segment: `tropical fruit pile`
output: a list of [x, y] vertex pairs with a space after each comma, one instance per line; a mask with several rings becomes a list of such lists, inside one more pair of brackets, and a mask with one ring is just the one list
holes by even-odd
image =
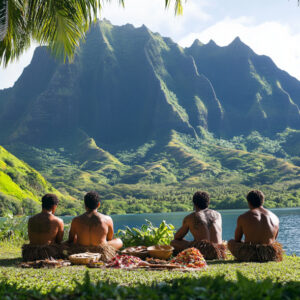
[[204, 258], [199, 250], [195, 248], [189, 248], [185, 250], [184, 250], [178, 254], [175, 258], [171, 260], [171, 263], [177, 264], [183, 266], [190, 268], [203, 268], [207, 266], [206, 262]]

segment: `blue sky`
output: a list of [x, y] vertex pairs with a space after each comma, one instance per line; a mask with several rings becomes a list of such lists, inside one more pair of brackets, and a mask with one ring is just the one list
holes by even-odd
[[[212, 38], [219, 46], [227, 45], [237, 36], [257, 53], [270, 56], [279, 68], [283, 69], [300, 80], [300, 8], [297, 4], [297, 0], [197, 0], [189, 0], [185, 3], [183, 16], [175, 17], [172, 9], [164, 11], [164, 0], [125, 0], [125, 9], [119, 6], [117, 0], [113, 0], [111, 4], [106, 4], [100, 17], [110, 20], [112, 24], [119, 25], [130, 23], [137, 27], [144, 24], [153, 31], [169, 37], [183, 46], [189, 46], [197, 37], [201, 42], [206, 43]], [[10, 87], [17, 80], [25, 66], [29, 64], [34, 50], [34, 45], [16, 62], [11, 64], [5, 69], [0, 66], [0, 89]]]

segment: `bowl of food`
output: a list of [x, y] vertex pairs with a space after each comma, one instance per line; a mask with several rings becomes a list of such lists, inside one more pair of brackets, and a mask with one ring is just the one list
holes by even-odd
[[135, 246], [131, 247], [128, 247], [121, 251], [121, 254], [124, 254], [138, 257], [142, 259], [146, 258], [147, 254], [148, 256], [148, 251], [146, 246]]
[[87, 252], [83, 253], [75, 254], [69, 256], [69, 259], [72, 264], [79, 265], [86, 265], [90, 263], [98, 262], [100, 260], [101, 256], [101, 254], [97, 253], [92, 253]]
[[172, 254], [174, 249], [172, 246], [166, 245], [154, 245], [156, 246], [151, 246], [147, 248], [148, 252], [150, 256], [155, 258], [162, 259], [166, 260], [170, 258]]

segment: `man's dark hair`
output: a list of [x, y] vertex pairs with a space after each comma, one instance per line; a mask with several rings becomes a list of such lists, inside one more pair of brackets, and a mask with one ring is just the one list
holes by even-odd
[[100, 197], [98, 193], [94, 191], [89, 191], [84, 197], [84, 202], [86, 207], [92, 210], [96, 209], [98, 207], [98, 203], [100, 203]]
[[203, 191], [197, 191], [193, 196], [193, 202], [196, 207], [200, 209], [204, 209], [208, 207], [210, 201], [210, 197], [208, 193]]
[[248, 193], [246, 198], [247, 198], [248, 203], [249, 203], [254, 207], [256, 208], [261, 206], [264, 202], [265, 195], [264, 197], [264, 195], [261, 191], [257, 190], [253, 190]]
[[42, 198], [42, 208], [48, 210], [50, 210], [54, 205], [58, 205], [59, 201], [56, 195], [54, 194], [45, 194]]

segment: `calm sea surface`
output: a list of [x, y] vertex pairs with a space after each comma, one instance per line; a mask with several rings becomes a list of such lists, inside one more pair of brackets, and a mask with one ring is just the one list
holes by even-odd
[[[283, 246], [287, 254], [295, 253], [298, 256], [300, 256], [300, 208], [285, 208], [283, 209], [272, 209], [272, 212], [278, 216], [280, 221], [280, 228], [278, 240]], [[188, 213], [186, 212], [177, 212], [175, 213], [166, 213], [144, 214], [113, 215], [115, 233], [118, 229], [122, 229], [126, 226], [133, 227], [139, 227], [143, 224], [145, 224], [145, 220], [149, 220], [157, 227], [161, 222], [163, 220], [174, 225], [176, 229], [180, 227], [183, 219]], [[223, 240], [228, 240], [233, 238], [237, 219], [239, 215], [247, 210], [220, 210], [223, 222]], [[71, 221], [72, 217], [63, 217], [64, 221], [67, 223]], [[187, 235], [187, 239], [192, 239], [191, 235]]]

